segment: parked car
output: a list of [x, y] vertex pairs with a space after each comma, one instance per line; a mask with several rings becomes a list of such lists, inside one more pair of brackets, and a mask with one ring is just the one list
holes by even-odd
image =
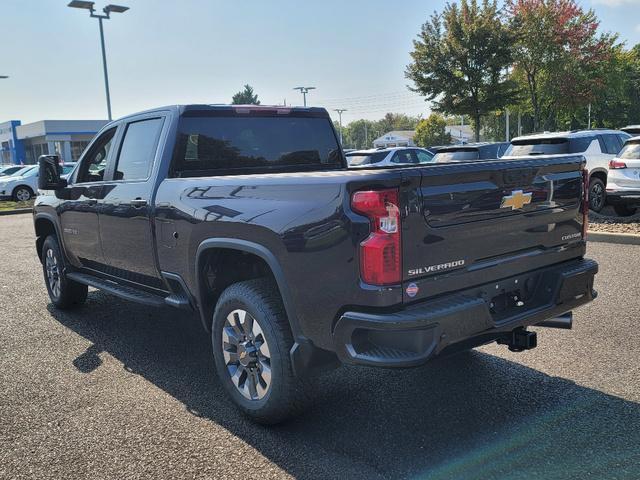
[[625, 141], [632, 136], [627, 133], [617, 130], [596, 129], [564, 132], [538, 134], [514, 138], [502, 159], [519, 158], [525, 156], [556, 155], [582, 155], [586, 160], [586, 167], [589, 172], [589, 197], [590, 209], [599, 213], [606, 204], [606, 188], [609, 171], [609, 163], [620, 151]]
[[393, 147], [391, 148], [383, 148], [354, 151], [346, 153], [346, 157], [349, 168], [367, 168], [372, 166], [379, 167], [385, 167], [403, 165], [420, 164], [429, 163], [433, 161], [434, 154], [426, 149], [415, 147]]
[[72, 172], [75, 167], [77, 163], [75, 162], [66, 162], [62, 164], [61, 177], [63, 178], [67, 178], [70, 173]]
[[616, 213], [621, 216], [630, 216], [635, 214], [640, 204], [640, 136], [627, 140], [623, 148], [620, 152], [609, 164], [609, 172], [606, 190], [608, 203], [612, 205]]
[[12, 174], [20, 170], [25, 167], [22, 165], [11, 165], [9, 166], [4, 166], [0, 167], [0, 177], [7, 176]]
[[437, 163], [462, 162], [481, 160], [494, 160], [503, 156], [510, 144], [509, 142], [480, 142], [476, 143], [470, 143], [462, 145], [453, 145], [439, 148], [433, 160]]
[[630, 125], [620, 129], [620, 130], [633, 136], [635, 136], [640, 135], [640, 125]]
[[12, 199], [15, 201], [26, 201], [34, 197], [37, 191], [38, 179], [38, 166], [27, 166], [11, 175], [10, 176], [0, 177], [0, 198], [5, 199]]
[[571, 328], [571, 310], [592, 300], [597, 263], [586, 258], [586, 177], [581, 156], [456, 164], [416, 164], [406, 168], [349, 170], [328, 112], [319, 108], [243, 107], [194, 105], [159, 108], [110, 122], [96, 135], [67, 181], [59, 179], [56, 157], [40, 157], [40, 193], [34, 207], [36, 247], [52, 306], [65, 310], [85, 303], [89, 285], [147, 306], [169, 306], [197, 313], [212, 344], [213, 362], [222, 387], [241, 410], [257, 421], [274, 424], [301, 410], [306, 388], [314, 384], [314, 373], [343, 363], [382, 367], [412, 367], [439, 356], [497, 341], [518, 352], [536, 347], [536, 334], [528, 326]]

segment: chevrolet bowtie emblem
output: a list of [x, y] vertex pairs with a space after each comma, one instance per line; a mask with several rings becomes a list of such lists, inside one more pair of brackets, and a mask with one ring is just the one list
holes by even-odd
[[512, 210], [521, 209], [527, 204], [531, 203], [532, 197], [532, 193], [525, 193], [521, 190], [515, 190], [517, 191], [512, 191], [511, 195], [505, 196], [502, 199], [501, 203], [500, 208], [511, 208]]

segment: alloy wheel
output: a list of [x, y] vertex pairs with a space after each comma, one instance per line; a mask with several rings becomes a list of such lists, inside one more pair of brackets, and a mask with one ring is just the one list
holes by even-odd
[[31, 194], [28, 190], [24, 188], [21, 188], [16, 191], [16, 199], [20, 201], [27, 201], [31, 198]]
[[57, 299], [60, 295], [61, 290], [60, 277], [60, 272], [57, 258], [53, 250], [50, 247], [46, 252], [45, 262], [45, 266], [48, 284], [53, 295]]
[[596, 210], [601, 208], [604, 200], [604, 189], [600, 183], [594, 183], [591, 188], [589, 193], [591, 204], [592, 209]]
[[250, 400], [259, 400], [265, 397], [271, 384], [271, 353], [262, 329], [257, 320], [247, 311], [237, 308], [227, 315], [222, 332], [222, 349], [227, 370], [235, 387], [244, 397]]

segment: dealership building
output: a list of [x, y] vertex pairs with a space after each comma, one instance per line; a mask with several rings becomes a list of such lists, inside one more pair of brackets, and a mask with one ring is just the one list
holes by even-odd
[[98, 131], [106, 124], [108, 120], [44, 120], [32, 123], [22, 124], [18, 119], [0, 123], [0, 164], [35, 164], [39, 156], [45, 154], [57, 154], [66, 162], [77, 161], [85, 148]]

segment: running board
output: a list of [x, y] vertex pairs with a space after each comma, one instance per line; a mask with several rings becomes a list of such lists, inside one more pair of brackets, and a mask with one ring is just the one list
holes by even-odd
[[146, 305], [156, 307], [161, 307], [167, 305], [164, 297], [156, 295], [137, 289], [91, 275], [77, 272], [68, 272], [66, 275], [68, 279], [75, 281], [79, 283], [93, 287], [115, 295], [124, 299]]

